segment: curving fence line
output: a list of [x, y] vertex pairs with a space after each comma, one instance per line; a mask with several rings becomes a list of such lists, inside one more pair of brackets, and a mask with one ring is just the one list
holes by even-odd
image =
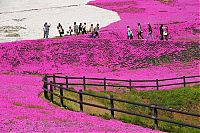
[[[189, 84], [199, 83], [200, 81], [186, 82], [186, 79], [191, 78], [195, 78], [200, 77], [200, 76], [195, 76], [176, 78], [158, 80], [121, 80], [115, 79], [97, 78], [75, 77], [71, 77], [65, 76], [67, 77], [52, 75], [46, 75], [43, 79], [44, 84], [43, 86], [44, 94], [45, 98], [51, 101], [52, 102], [54, 102], [54, 96], [58, 97], [60, 99], [61, 107], [65, 107], [64, 102], [64, 100], [73, 101], [71, 102], [78, 103], [80, 106], [80, 111], [83, 112], [84, 110], [83, 105], [87, 105], [90, 106], [107, 110], [109, 110], [111, 115], [111, 118], [115, 119], [115, 113], [118, 112], [131, 115], [139, 116], [144, 118], [151, 119], [154, 121], [154, 128], [158, 130], [159, 122], [160, 121], [161, 121], [179, 125], [184, 126], [192, 127], [195, 128], [200, 129], [200, 125], [194, 125], [169, 119], [160, 118], [158, 115], [158, 111], [165, 111], [173, 113], [177, 113], [193, 117], [200, 118], [200, 114], [191, 113], [163, 107], [160, 106], [140, 103], [125, 100], [114, 98], [111, 94], [110, 97], [95, 95], [97, 94], [92, 94], [85, 92], [81, 90], [77, 91], [78, 90], [69, 89], [69, 85], [75, 86], [79, 85], [83, 86], [84, 90], [86, 90], [86, 86], [88, 85], [93, 86], [103, 86], [105, 92], [107, 86], [118, 87], [128, 87], [131, 91], [133, 87], [139, 87], [137, 86], [132, 86], [132, 83], [137, 82], [155, 82], [157, 91], [159, 87], [164, 86], [182, 85], [185, 86]], [[152, 115], [143, 114], [119, 109], [115, 108], [114, 102], [119, 102], [128, 104], [135, 105], [138, 107], [147, 107], [146, 108], [151, 110], [152, 111]], [[110, 101], [110, 107], [106, 107], [101, 105], [97, 105], [92, 103], [84, 102], [83, 99], [84, 96], [88, 96], [98, 98], [105, 99]], [[182, 83], [172, 84], [158, 85], [159, 81], [173, 80], [177, 80], [178, 79], [182, 79], [183, 81]], [[62, 91], [67, 91], [79, 94], [79, 100], [77, 100], [64, 96], [64, 92]], [[112, 85], [108, 85], [106, 81], [111, 81], [128, 82], [129, 86]], [[103, 84], [88, 84], [87, 85], [86, 80], [98, 80], [103, 81]], [[82, 80], [83, 80], [83, 83], [69, 83], [69, 79]], [[55, 81], [59, 79], [65, 79], [66, 83], [60, 83]], [[54, 91], [55, 89], [59, 89], [59, 94], [55, 93]], [[141, 87], [150, 87], [148, 86], [138, 86]]]

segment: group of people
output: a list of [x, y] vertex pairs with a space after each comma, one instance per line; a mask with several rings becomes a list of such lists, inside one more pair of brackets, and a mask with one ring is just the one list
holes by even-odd
[[[76, 22], [74, 22], [74, 24], [73, 29], [70, 25], [69, 28], [66, 33], [71, 36], [74, 34], [76, 36], [80, 34], [85, 34], [90, 33], [90, 35], [91, 33], [90, 38], [94, 38], [98, 37], [99, 39], [99, 24], [98, 24], [94, 27], [93, 23], [92, 25], [91, 23], [89, 30], [87, 30], [87, 24], [85, 23], [82, 24], [81, 22], [78, 26]], [[44, 32], [44, 38], [48, 38], [49, 34], [49, 30], [51, 26], [51, 25], [46, 22], [45, 22], [43, 30]], [[61, 37], [63, 37], [65, 33], [64, 30], [64, 29], [60, 23], [59, 22], [57, 27], [59, 35]]]
[[[98, 24], [94, 27], [93, 23], [92, 25], [91, 23], [89, 30], [87, 30], [87, 24], [85, 23], [80, 23], [78, 26], [76, 22], [74, 22], [73, 29], [70, 25], [66, 33], [71, 36], [72, 35], [74, 34], [76, 36], [81, 34], [85, 34], [90, 33], [90, 38], [94, 38], [98, 37], [99, 39], [99, 24]], [[160, 40], [168, 40], [168, 27], [161, 24], [160, 27]], [[46, 22], [45, 22], [43, 30], [44, 30], [44, 38], [48, 38], [49, 34], [49, 30], [51, 25]], [[143, 34], [142, 28], [140, 23], [138, 23], [137, 34], [137, 38], [140, 39], [144, 39]], [[148, 30], [146, 38], [147, 41], [150, 35], [153, 41], [154, 39], [154, 38], [151, 24], [149, 22], [148, 24]], [[59, 22], [57, 27], [60, 37], [63, 37], [65, 32], [64, 33], [64, 29], [60, 23]], [[131, 26], [127, 26], [127, 38], [129, 39], [133, 39], [133, 33], [130, 27]]]
[[[163, 25], [162, 23], [160, 26], [160, 40], [168, 40], [168, 27]], [[137, 35], [137, 39], [140, 39], [141, 36], [141, 39], [145, 39], [144, 38], [142, 34], [143, 34], [142, 28], [140, 23], [138, 23]], [[151, 24], [149, 22], [148, 25], [148, 32], [146, 38], [147, 41], [150, 35], [153, 41], [154, 39], [154, 38]], [[131, 26], [127, 26], [127, 38], [129, 39], [133, 39], [133, 33], [130, 27]]]
[[67, 32], [71, 37], [73, 31], [75, 35], [84, 34], [91, 33], [91, 34], [90, 38], [94, 38], [98, 37], [99, 39], [99, 28], [100, 30], [99, 25], [98, 23], [96, 26], [95, 28], [93, 24], [91, 24], [89, 30], [87, 30], [87, 24], [85, 23], [82, 24], [81, 22], [78, 26], [76, 22], [74, 22], [73, 30], [70, 25], [68, 32]]

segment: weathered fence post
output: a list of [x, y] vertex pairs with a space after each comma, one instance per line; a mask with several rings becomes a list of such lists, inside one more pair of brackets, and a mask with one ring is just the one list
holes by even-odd
[[52, 81], [50, 81], [50, 100], [53, 104], [53, 90]]
[[86, 89], [86, 80], [85, 76], [83, 76], [83, 80], [84, 92]]
[[154, 129], [157, 130], [158, 128], [158, 122], [157, 117], [158, 119], [158, 114], [157, 110], [156, 105], [151, 105], [152, 110], [153, 108], [153, 113], [154, 125]]
[[69, 87], [68, 83], [69, 84], [68, 78], [69, 79], [67, 75], [66, 77], [66, 86], [67, 90]]
[[43, 84], [44, 92], [44, 96], [47, 100], [48, 98], [48, 82], [47, 75], [45, 75], [44, 80], [44, 86]]
[[111, 114], [111, 118], [114, 119], [114, 104], [113, 95], [110, 95], [110, 104]]
[[102, 79], [104, 80], [104, 91], [106, 91], [106, 78]]
[[156, 79], [156, 85], [158, 91], [159, 89], [159, 81], [160, 80]]
[[61, 84], [59, 88], [60, 88], [60, 99], [61, 107], [65, 107], [64, 106], [63, 93], [63, 88], [62, 90], [63, 86]]
[[184, 75], [183, 78], [184, 87], [186, 87], [186, 77]]
[[129, 88], [131, 92], [132, 90], [132, 80], [130, 78], [129, 83]]
[[80, 111], [83, 112], [83, 97], [82, 90], [79, 90], [78, 94], [79, 92], [80, 104]]
[[[53, 78], [53, 83], [56, 84], [56, 77], [54, 73]], [[54, 87], [54, 91], [56, 89], [55, 85]]]

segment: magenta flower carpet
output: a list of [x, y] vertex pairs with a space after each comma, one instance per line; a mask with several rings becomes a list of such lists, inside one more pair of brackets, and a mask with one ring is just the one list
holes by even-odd
[[130, 0], [96, 0], [88, 3], [99, 7], [117, 12], [121, 19], [121, 20], [106, 27], [101, 30], [105, 32], [105, 37], [110, 38], [126, 38], [126, 26], [129, 25], [133, 31], [134, 39], [138, 38], [136, 34], [137, 32], [137, 23], [140, 22], [142, 26], [143, 36], [146, 37], [147, 33], [147, 23], [151, 23], [153, 30], [153, 34], [156, 39], [159, 39], [159, 28], [160, 24], [164, 24], [164, 25], [168, 26], [169, 38], [171, 40], [176, 40], [199, 41], [199, 35], [200, 31], [199, 26], [199, 8], [200, 4], [199, 0], [140, 0], [136, 1]]
[[21, 76], [13, 75], [1, 75], [0, 78], [1, 87], [0, 100], [1, 101], [0, 105], [0, 132], [106, 132], [141, 133], [141, 132], [146, 133], [156, 133], [160, 131], [155, 131], [135, 125], [131, 124], [127, 124], [116, 120], [104, 120], [103, 118], [92, 116], [87, 115], [84, 113], [75, 112], [62, 109], [55, 107], [43, 99], [39, 98], [39, 94], [41, 93], [41, 85], [42, 87], [41, 77], [20, 75]]
[[[141, 79], [170, 77], [185, 75], [194, 75], [198, 74], [198, 56], [194, 53], [199, 50], [196, 43], [175, 43], [171, 42], [157, 43], [156, 42], [144, 43], [136, 41], [110, 41], [106, 39], [97, 40], [99, 39], [90, 40], [92, 39], [77, 39], [73, 38], [29, 41], [24, 41], [9, 43], [1, 43], [0, 64], [1, 74], [0, 78], [1, 88], [0, 99], [1, 103], [0, 110], [0, 130], [4, 132], [88, 132], [136, 132], [140, 133], [153, 132], [159, 132], [131, 124], [126, 124], [116, 120], [105, 120], [101, 118], [71, 111], [65, 110], [55, 107], [39, 97], [39, 95], [42, 91], [42, 77], [36, 75], [48, 73], [52, 74], [61, 72], [70, 76], [80, 76], [84, 75], [92, 77], [112, 77], [126, 79], [130, 78], [135, 79]], [[158, 64], [147, 62], [137, 62], [139, 58], [144, 59], [147, 57], [159, 58], [163, 53], [172, 53], [175, 51], [178, 58], [169, 58], [169, 62], [166, 64], [160, 60]], [[190, 58], [187, 59], [182, 58], [181, 50], [189, 51], [191, 50], [194, 52], [188, 52]], [[169, 69], [170, 64], [172, 68], [175, 66], [180, 70]], [[156, 47], [160, 47], [160, 51], [158, 52], [153, 49]], [[131, 61], [135, 61], [139, 65], [134, 65]], [[149, 52], [147, 53], [145, 49], [149, 49]], [[172, 49], [170, 48], [173, 46], [177, 46]]]
[[[38, 96], [42, 93], [42, 77], [37, 75], [46, 74], [60, 74], [72, 76], [104, 77], [122, 79], [153, 79], [171, 78], [185, 76], [199, 75], [199, 42], [198, 4], [198, 0], [180, 0], [165, 2], [162, 0], [142, 0], [138, 1], [122, 0], [115, 1], [113, 0], [97, 0], [88, 3], [96, 6], [117, 12], [121, 18], [121, 20], [101, 29], [100, 35], [101, 39], [89, 39], [88, 36], [72, 37], [67, 37], [59, 39], [35, 40], [20, 41], [0, 44], [0, 82], [1, 86], [0, 101], [0, 132], [95, 132], [152, 133], [161, 132], [131, 124], [124, 123], [116, 120], [106, 120], [102, 118], [62, 109], [54, 106]], [[154, 34], [157, 39], [156, 41], [126, 40], [126, 26], [129, 25], [136, 31], [137, 22], [141, 22], [145, 36], [148, 21], [153, 25]], [[168, 25], [170, 33], [170, 41], [158, 41], [159, 36], [158, 28], [161, 23]], [[171, 88], [162, 88], [165, 89], [173, 89]], [[146, 89], [151, 91], [151, 88]]]
[[105, 77], [110, 78], [127, 79], [127, 80], [131, 79], [135, 80], [142, 79], [149, 79], [153, 80], [158, 79], [179, 77], [186, 76], [193, 76], [199, 74], [199, 43], [191, 42], [176, 42], [170, 41], [166, 42], [158, 41], [152, 41], [148, 42], [140, 41], [96, 39], [91, 39], [71, 37], [67, 37], [62, 39], [54, 39], [30, 41], [24, 41], [9, 43], [2, 43], [0, 51], [0, 67], [1, 73], [28, 74], [47, 74], [61, 73], [70, 76]]

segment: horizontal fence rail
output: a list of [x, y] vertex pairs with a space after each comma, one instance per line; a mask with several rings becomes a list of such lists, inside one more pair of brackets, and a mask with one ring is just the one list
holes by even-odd
[[[107, 87], [113, 87], [126, 88], [130, 90], [138, 88], [155, 88], [155, 90], [159, 90], [161, 87], [165, 87], [181, 85], [184, 87], [186, 87], [186, 85], [192, 84], [196, 84], [200, 83], [200, 76], [185, 76], [177, 78], [160, 79], [152, 80], [133, 80], [129, 79], [129, 80], [120, 79], [102, 78], [89, 78], [84, 76], [82, 77], [76, 77], [64, 76], [52, 75], [48, 75], [47, 78], [52, 78], [54, 83], [59, 84], [66, 85], [67, 89], [70, 86], [83, 86], [83, 89], [86, 90], [87, 88], [87, 86], [100, 86], [104, 87], [104, 91], [108, 90], [107, 89]], [[66, 81], [66, 83], [62, 83], [56, 82], [56, 79], [65, 79]], [[82, 82], [79, 81], [79, 83], [69, 83], [69, 80], [82, 80]], [[100, 83], [88, 83], [88, 81], [97, 81]], [[189, 81], [189, 79], [195, 80], [196, 81]], [[115, 84], [113, 83], [110, 82], [115, 82]], [[167, 82], [168, 83], [163, 83], [163, 82]]]
[[[83, 112], [84, 110], [84, 105], [90, 106], [107, 110], [109, 110], [111, 115], [111, 118], [115, 118], [115, 113], [118, 112], [127, 114], [132, 115], [139, 116], [144, 118], [151, 119], [154, 121], [154, 128], [158, 130], [158, 125], [159, 121], [161, 121], [179, 125], [184, 126], [192, 127], [195, 128], [200, 129], [200, 125], [194, 125], [177, 121], [166, 119], [160, 118], [158, 115], [158, 111], [165, 111], [173, 113], [178, 113], [183, 115], [187, 115], [192, 117], [196, 117], [200, 118], [200, 114], [185, 112], [173, 109], [171, 109], [154, 105], [140, 103], [114, 98], [111, 94], [110, 97], [97, 95], [98, 94], [93, 94], [80, 90], [78, 91], [73, 89], [69, 89], [69, 85], [79, 85], [83, 86], [84, 90], [86, 90], [86, 86], [90, 85], [93, 86], [103, 86], [105, 92], [107, 86], [117, 87], [121, 86], [126, 87], [131, 90], [134, 87], [141, 87], [141, 86], [133, 86], [131, 85], [135, 82], [155, 82], [156, 84], [157, 85], [152, 87], [157, 87], [157, 89], [162, 86], [176, 85], [175, 83], [171, 84], [159, 85], [159, 81], [176, 80], [178, 79], [181, 80], [183, 79], [183, 83], [177, 83], [178, 85], [183, 84], [184, 86], [187, 84], [195, 83], [199, 83], [199, 81], [188, 82], [187, 83], [185, 79], [190, 78], [196, 78], [200, 77], [200, 76], [196, 76], [176, 78], [169, 79], [155, 80], [119, 80], [115, 79], [97, 78], [75, 77], [62, 76], [50, 75], [46, 75], [43, 79], [44, 84], [43, 86], [44, 94], [45, 98], [51, 101], [52, 103], [54, 100], [54, 96], [58, 97], [60, 100], [60, 106], [64, 108], [64, 100], [67, 100], [76, 103], [80, 105], [80, 111]], [[115, 102], [119, 102], [133, 105], [139, 107], [143, 107], [147, 108], [152, 111], [152, 115], [143, 114], [119, 109], [115, 108], [114, 104]], [[97, 105], [92, 103], [88, 103], [82, 100], [84, 96], [88, 96], [108, 100], [110, 101], [110, 107], [106, 107], [101, 105]], [[63, 91], [69, 91], [73, 93], [75, 93], [79, 95], [79, 100], [72, 99], [65, 96], [64, 95]], [[120, 85], [108, 85], [108, 81], [117, 81], [130, 83], [126, 86]], [[101, 84], [90, 84], [86, 82], [88, 80], [97, 80], [102, 81]], [[80, 80], [84, 83], [69, 83], [69, 79]], [[65, 79], [64, 83], [55, 82], [59, 79]], [[54, 93], [54, 89], [58, 89], [60, 94]], [[143, 86], [142, 87], [146, 87], [147, 86]]]

